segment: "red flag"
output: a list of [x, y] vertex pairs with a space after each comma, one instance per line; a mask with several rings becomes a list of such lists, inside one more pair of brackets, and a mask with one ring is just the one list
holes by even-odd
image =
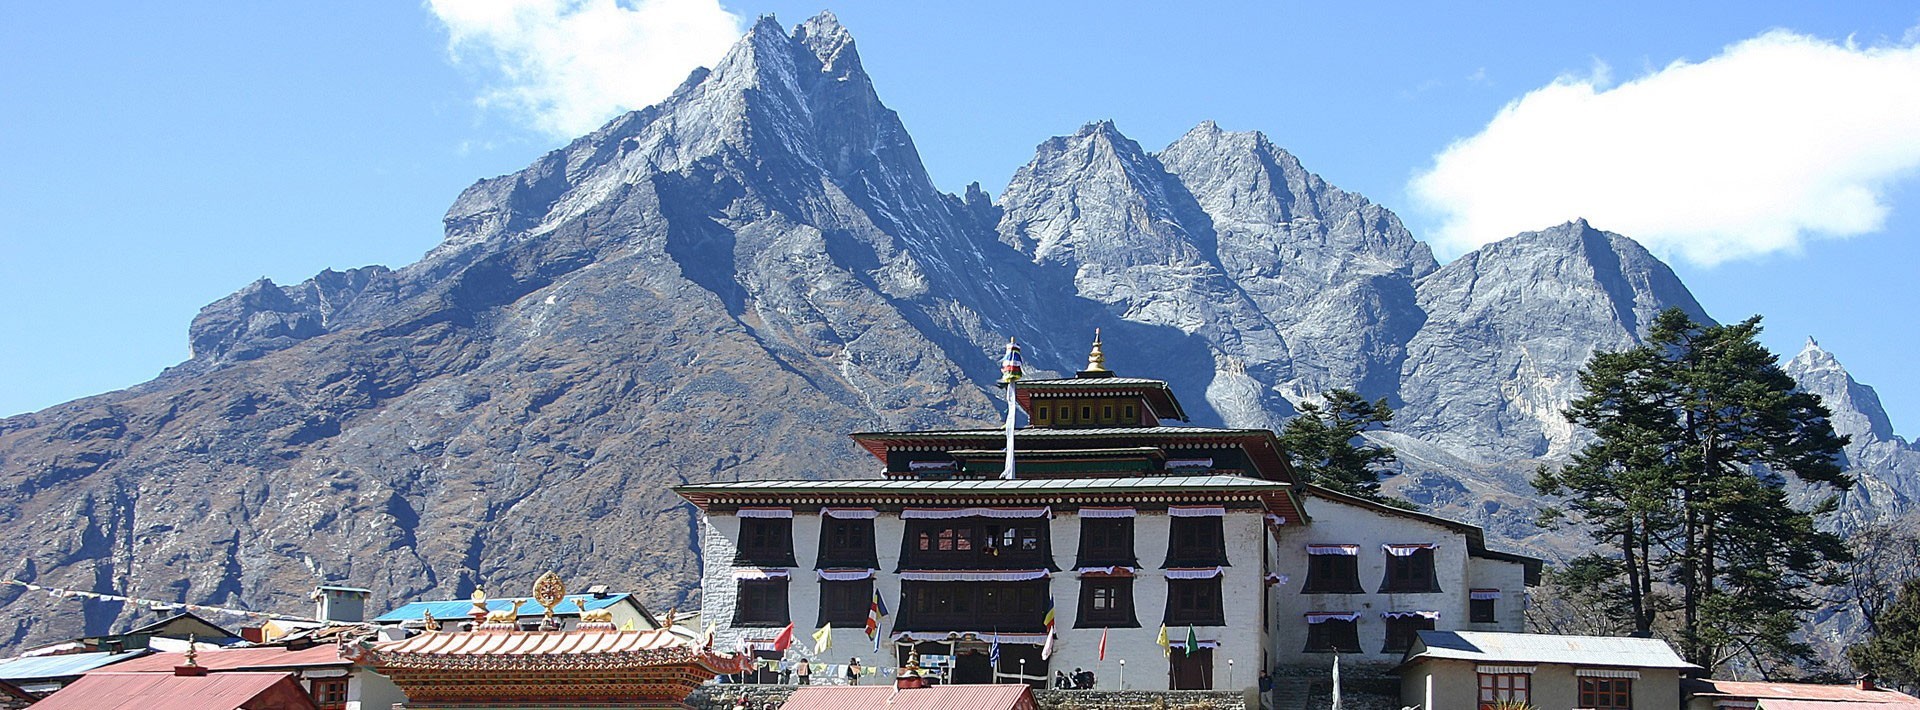
[[783, 652], [789, 648], [793, 642], [794, 632], [794, 625], [790, 622], [776, 637], [773, 642], [773, 646], [774, 650]]
[[1098, 660], [1104, 661], [1106, 653], [1107, 641], [1107, 629], [1103, 628], [1101, 637], [1098, 648]]

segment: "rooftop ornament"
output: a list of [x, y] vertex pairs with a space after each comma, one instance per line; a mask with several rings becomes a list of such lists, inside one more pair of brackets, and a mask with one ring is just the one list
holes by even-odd
[[1106, 357], [1103, 351], [1103, 345], [1100, 330], [1096, 328], [1095, 335], [1086, 368], [1077, 374], [1081, 377], [1103, 377], [1112, 376], [1113, 372], [1105, 366]]
[[565, 583], [554, 571], [548, 571], [536, 580], [533, 587], [533, 599], [545, 609], [541, 624], [541, 631], [559, 630], [559, 623], [555, 617], [554, 608], [564, 600], [567, 591]]

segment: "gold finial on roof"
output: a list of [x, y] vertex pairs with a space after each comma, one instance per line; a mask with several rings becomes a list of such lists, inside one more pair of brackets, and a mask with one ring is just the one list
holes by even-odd
[[477, 623], [484, 621], [488, 616], [487, 597], [482, 589], [476, 588], [470, 597], [473, 606], [468, 615]]
[[1096, 328], [1095, 335], [1085, 372], [1109, 372], [1105, 365], [1105, 358], [1101, 336], [1100, 329]]
[[552, 617], [554, 613], [554, 608], [564, 600], [567, 591], [565, 583], [554, 571], [548, 571], [538, 578], [533, 587], [533, 599], [545, 609], [545, 617]]
[[186, 667], [197, 667], [197, 650], [196, 635], [190, 632], [188, 640], [188, 647], [184, 655]]
[[441, 630], [439, 622], [432, 614], [429, 609], [423, 612], [423, 628], [427, 631], [437, 631]]

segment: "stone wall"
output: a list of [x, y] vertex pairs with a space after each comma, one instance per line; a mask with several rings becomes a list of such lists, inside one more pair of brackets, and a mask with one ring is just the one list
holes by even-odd
[[[1110, 708], [1124, 710], [1259, 710], [1249, 705], [1243, 694], [1230, 691], [1093, 691], [1041, 690], [1034, 693], [1041, 708], [1052, 710], [1089, 710], [1097, 708]], [[740, 697], [747, 697], [755, 710], [776, 710], [798, 687], [791, 685], [739, 685], [709, 684], [697, 689], [688, 699], [687, 704], [696, 710], [732, 710]]]
[[[1353, 664], [1342, 668], [1341, 692], [1343, 710], [1401, 710], [1399, 677], [1390, 673], [1391, 666], [1376, 664]], [[1331, 707], [1332, 681], [1329, 667], [1296, 665], [1277, 667], [1274, 675], [1275, 691], [1269, 702], [1272, 710], [1326, 710]]]

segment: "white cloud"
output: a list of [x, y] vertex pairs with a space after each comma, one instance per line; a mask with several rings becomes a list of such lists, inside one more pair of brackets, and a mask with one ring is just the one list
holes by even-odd
[[1720, 55], [1699, 63], [1678, 62], [1613, 88], [1601, 63], [1590, 78], [1564, 77], [1505, 106], [1480, 133], [1450, 145], [1408, 187], [1417, 204], [1440, 218], [1434, 242], [1442, 252], [1458, 253], [1522, 232], [1584, 216], [1597, 226], [1636, 238], [1653, 250], [1705, 264], [1800, 248], [1805, 239], [1840, 237], [1877, 231], [1889, 215], [1886, 188], [1920, 168], [1920, 48], [1910, 38], [1899, 45], [1867, 48], [1777, 30], [1727, 47]]
[[450, 32], [450, 49], [457, 61], [477, 63], [494, 78], [480, 102], [485, 106], [504, 110], [531, 126], [560, 139], [587, 133], [620, 112], [649, 105], [665, 98], [694, 68], [716, 62], [741, 35], [741, 19], [712, 0], [428, 0], [428, 6]]

